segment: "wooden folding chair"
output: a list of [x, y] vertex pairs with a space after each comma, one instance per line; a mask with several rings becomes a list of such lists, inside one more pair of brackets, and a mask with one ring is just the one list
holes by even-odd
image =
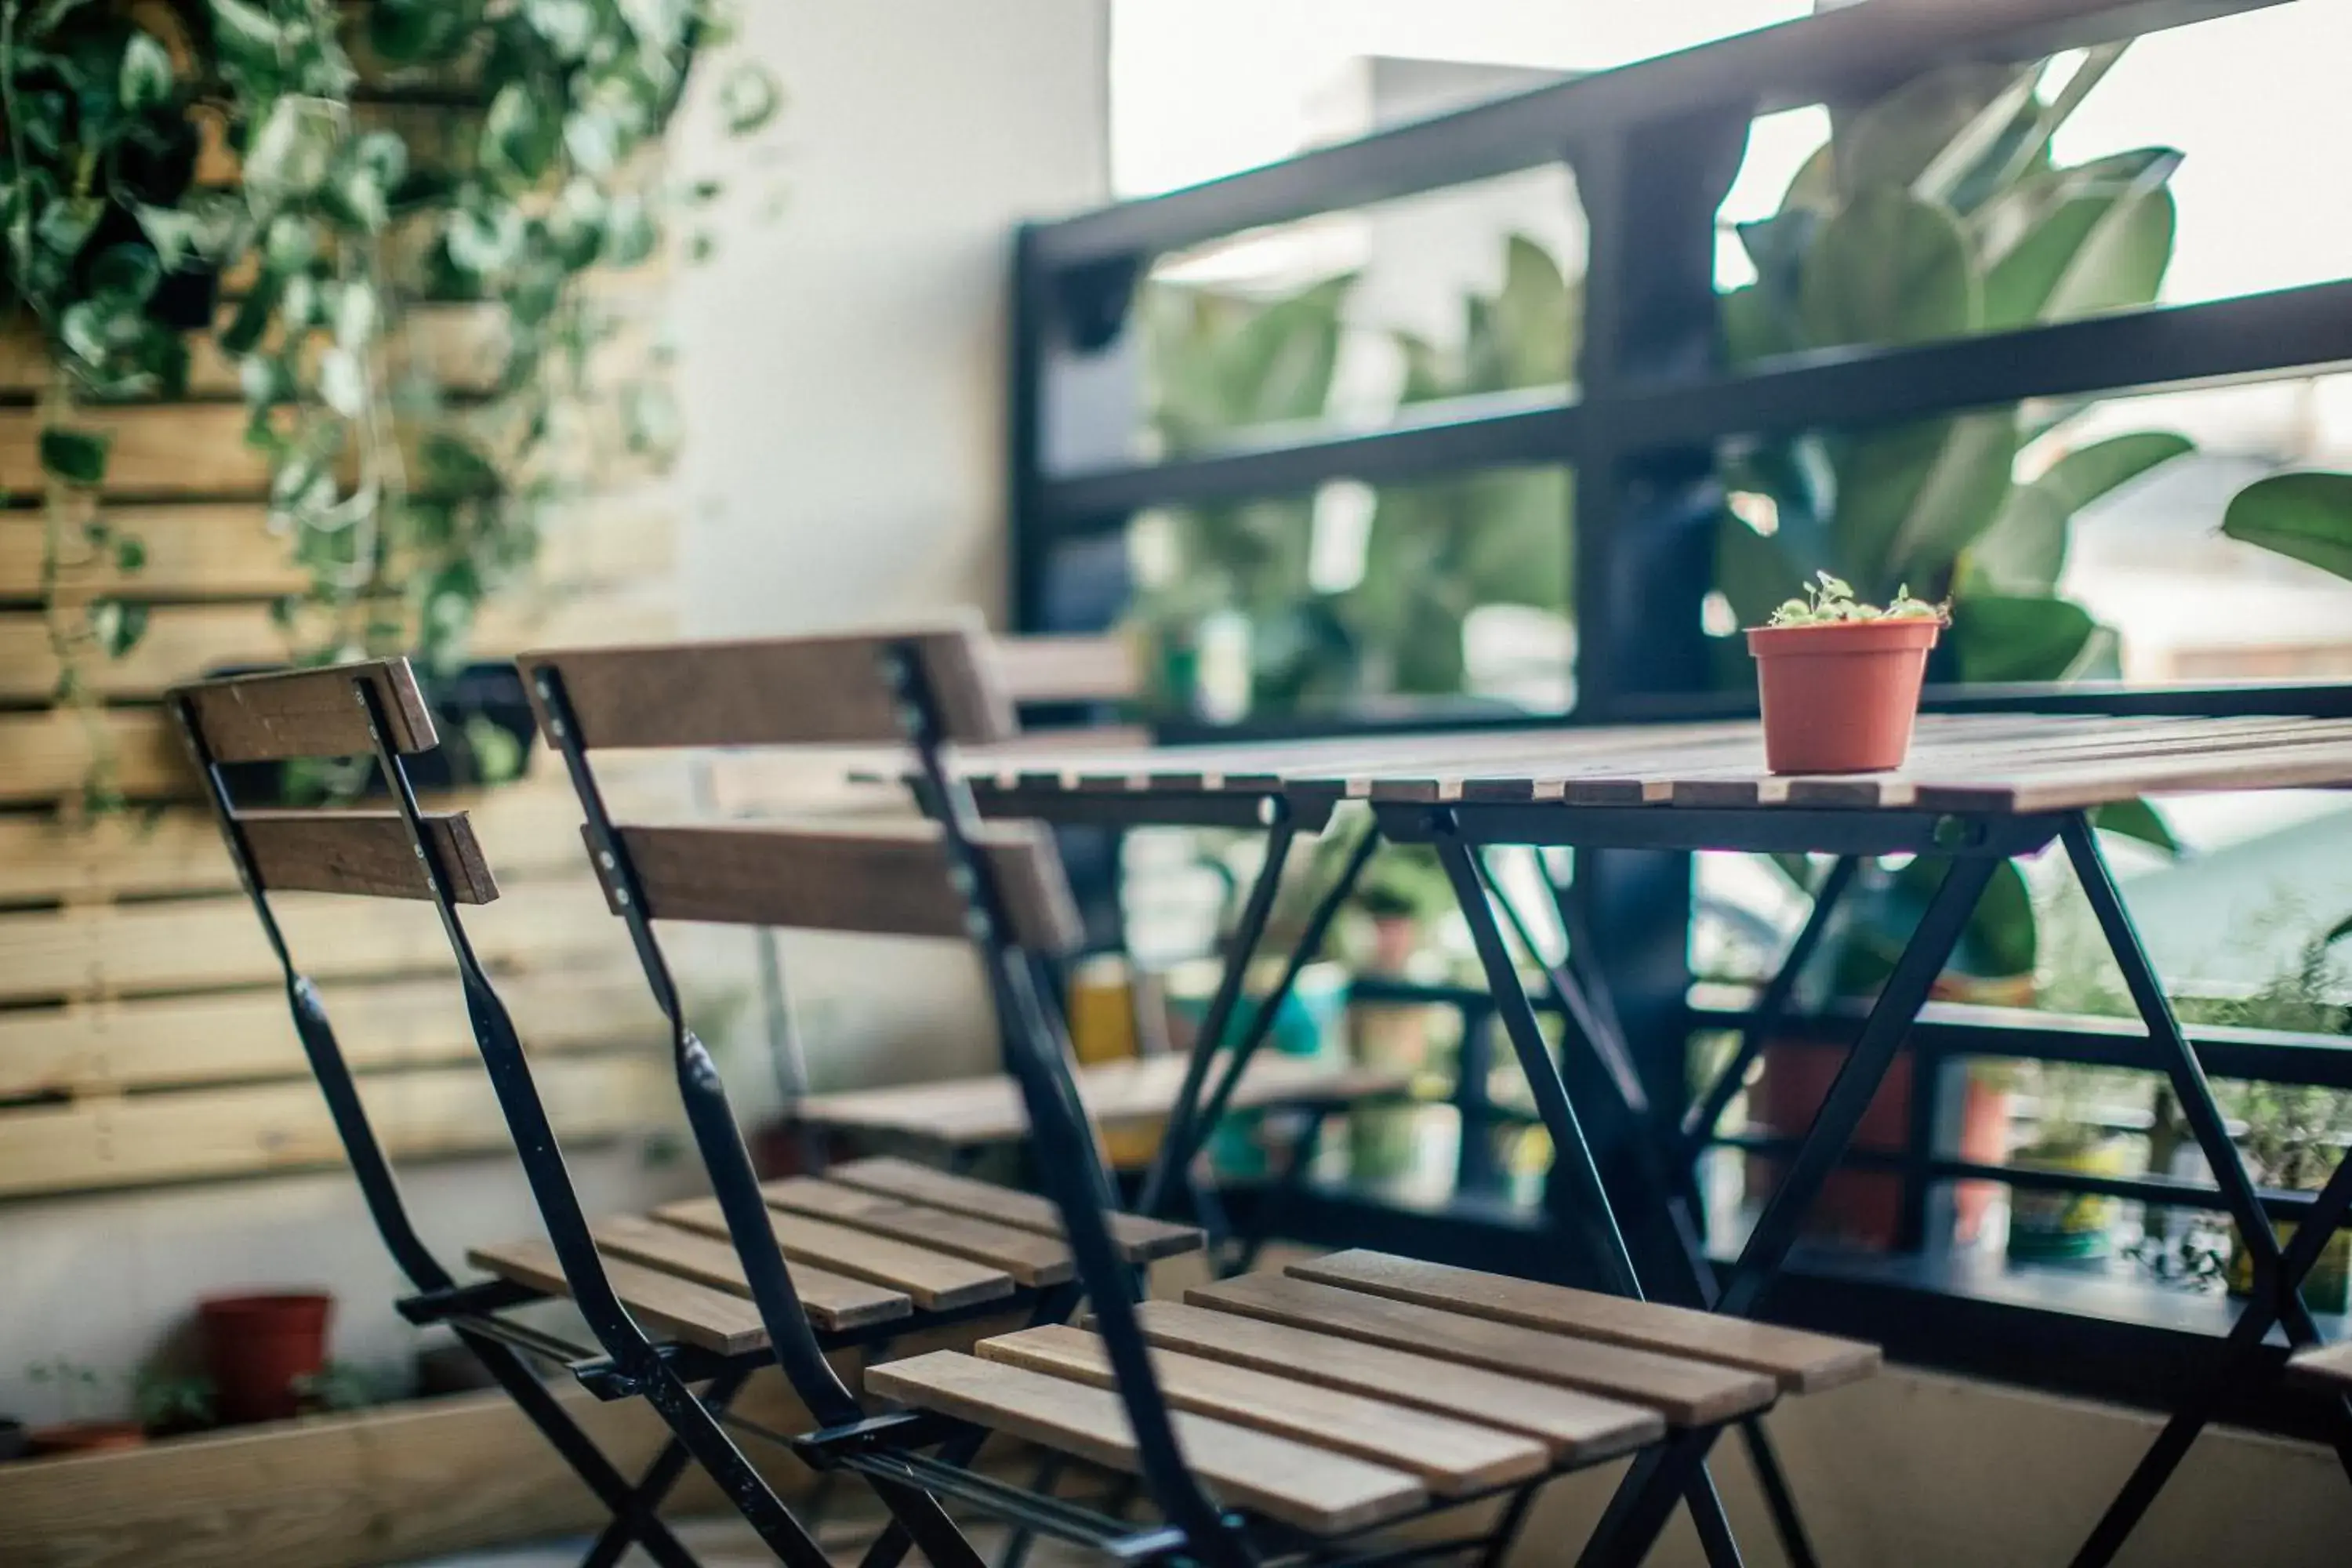
[[[905, 1405], [898, 1415], [865, 1417], [803, 1364], [784, 1363], [824, 1426], [794, 1445], [813, 1463], [925, 1491], [1130, 1562], [1180, 1557], [1224, 1568], [1278, 1554], [1363, 1561], [1442, 1550], [1426, 1541], [1401, 1549], [1379, 1539], [1390, 1526], [1481, 1499], [1510, 1500], [1491, 1530], [1444, 1547], [1500, 1557], [1537, 1486], [1556, 1474], [1661, 1443], [1689, 1441], [1795, 1392], [1830, 1387], [1874, 1371], [1876, 1349], [1846, 1341], [1360, 1251], [1205, 1286], [1182, 1303], [1141, 1301], [1131, 1247], [1135, 1220], [1109, 1211], [1106, 1172], [1076, 1095], [1059, 1022], [1040, 995], [1038, 958], [1069, 941], [1073, 923], [1046, 840], [978, 822], [968, 794], [942, 764], [943, 745], [994, 740], [1009, 722], [975, 633], [952, 629], [525, 656], [524, 675], [589, 806], [589, 839], [618, 910], [650, 955], [649, 921], [663, 916], [965, 939], [982, 958], [1007, 1073], [1018, 1087], [1051, 1212], [1023, 1210], [1057, 1226], [1093, 1310], [1087, 1329], [1047, 1325], [869, 1368], [866, 1388]], [[911, 750], [913, 791], [930, 826], [919, 835], [739, 826], [668, 828], [614, 825], [598, 804], [585, 753], [604, 747], [734, 743], [874, 745], [898, 741]], [[1147, 1526], [966, 1471], [954, 1461], [992, 1431], [1139, 1475], [1161, 1521]], [[898, 1165], [889, 1176], [899, 1194], [1004, 1218], [1020, 1200], [945, 1173]], [[744, 1261], [772, 1244], [748, 1179], [713, 1171]], [[1727, 1536], [1708, 1543], [1715, 1562], [1737, 1561]]]
[[[891, 1168], [878, 1168], [865, 1189], [841, 1183], [800, 1201], [782, 1195], [760, 1247], [740, 1248], [720, 1238], [763, 1205], [706, 1051], [680, 1024], [673, 1040], [683, 1100], [720, 1198], [672, 1205], [655, 1215], [590, 1220], [573, 1186], [513, 1025], [476, 958], [457, 908], [495, 900], [497, 885], [464, 814], [421, 811], [404, 761], [436, 744], [433, 723], [404, 660], [377, 661], [194, 684], [170, 695], [231, 855], [284, 973], [295, 1023], [376, 1227], [415, 1291], [398, 1304], [410, 1321], [451, 1327], [613, 1513], [585, 1561], [597, 1568], [640, 1542], [664, 1568], [692, 1568], [693, 1560], [656, 1514], [689, 1459], [702, 1465], [779, 1557], [799, 1568], [827, 1568], [827, 1559], [720, 1424], [751, 1372], [778, 1363], [824, 1421], [854, 1417], [858, 1406], [829, 1370], [824, 1354], [914, 1329], [1031, 1305], [1041, 1321], [1066, 1313], [1073, 1267], [1047, 1215], [992, 1203], [989, 1220], [890, 1196]], [[269, 898], [289, 889], [429, 900], [440, 913], [482, 1057], [547, 1235], [471, 1251], [469, 1260], [494, 1278], [460, 1285], [415, 1229], [315, 989], [297, 968]], [[229, 764], [372, 753], [394, 810], [238, 809], [221, 773]], [[563, 1364], [599, 1398], [646, 1397], [675, 1435], [646, 1475], [632, 1485], [594, 1447], [524, 1361], [522, 1352]], [[873, 1483], [896, 1521], [895, 1539], [919, 1545], [933, 1563], [978, 1568], [979, 1560], [932, 1499], [884, 1476]], [[511, 1310], [553, 1296], [570, 1297], [596, 1342], [582, 1347], [511, 1316]], [[1130, 1251], [1140, 1258], [1193, 1244], [1183, 1227], [1156, 1225], [1129, 1232]]]

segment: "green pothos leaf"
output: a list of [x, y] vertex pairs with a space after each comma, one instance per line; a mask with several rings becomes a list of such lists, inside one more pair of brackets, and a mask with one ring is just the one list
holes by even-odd
[[50, 426], [41, 431], [37, 443], [40, 466], [46, 475], [69, 484], [92, 487], [101, 484], [106, 476], [112, 437], [110, 432]]

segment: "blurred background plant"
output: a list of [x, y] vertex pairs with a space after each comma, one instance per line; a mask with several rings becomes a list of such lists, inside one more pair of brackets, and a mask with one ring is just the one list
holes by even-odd
[[[1328, 486], [1318, 496], [1263, 499], [1163, 511], [1149, 520], [1135, 618], [1163, 650], [1192, 647], [1205, 621], [1237, 615], [1247, 641], [1248, 708], [1278, 710], [1370, 698], [1460, 695], [1465, 687], [1465, 623], [1474, 608], [1511, 605], [1564, 616], [1572, 596], [1570, 477], [1563, 468], [1487, 470], [1409, 487]], [[1197, 456], [1265, 426], [1317, 419], [1328, 413], [1353, 275], [1267, 300], [1164, 281], [1143, 291], [1153, 429], [1166, 457]], [[1396, 401], [1402, 408], [1561, 384], [1576, 356], [1580, 292], [1541, 246], [1516, 234], [1507, 239], [1498, 287], [1465, 295], [1459, 342], [1441, 344], [1408, 331], [1385, 333], [1403, 370]], [[1360, 543], [1335, 552], [1343, 569], [1332, 570], [1318, 546], [1318, 530], [1351, 531]], [[1179, 711], [1198, 706], [1180, 679], [1158, 696]]]
[[[1832, 138], [1797, 174], [1776, 216], [1738, 227], [1758, 280], [1722, 297], [1722, 339], [1731, 364], [1848, 344], [1894, 345], [2025, 326], [2154, 302], [2172, 254], [2175, 213], [2168, 184], [2181, 154], [2150, 146], [2064, 166], [2053, 161], [2051, 140], [2126, 46], [2090, 49], [2061, 80], [2049, 61], [1954, 66], [1914, 79], [1865, 105], [1833, 110]], [[2191, 449], [2182, 436], [2137, 432], [2077, 446], [2068, 432], [2086, 403], [2003, 408], [1858, 431], [1766, 438], [1724, 460], [1727, 509], [1718, 529], [1717, 584], [1738, 626], [1756, 626], [1817, 571], [1830, 570], [1877, 602], [1904, 584], [1925, 599], [1955, 601], [1943, 678], [1999, 682], [2117, 674], [2116, 637], [2059, 591], [2073, 517], [2088, 503]], [[1747, 662], [1727, 638], [1726, 682], [1745, 683]]]

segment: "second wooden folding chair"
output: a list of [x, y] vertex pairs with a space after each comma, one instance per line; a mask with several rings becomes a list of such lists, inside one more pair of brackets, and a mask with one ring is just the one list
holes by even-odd
[[[1879, 1359], [1868, 1345], [1371, 1253], [1350, 1253], [1200, 1288], [1182, 1304], [1139, 1300], [1132, 1220], [1109, 1211], [1105, 1167], [1076, 1098], [1059, 1019], [1040, 995], [1038, 958], [1067, 942], [1074, 926], [1047, 840], [980, 824], [941, 748], [997, 739], [1007, 726], [976, 635], [955, 629], [524, 656], [524, 674], [588, 806], [590, 847], [667, 1006], [676, 1013], [649, 922], [666, 916], [964, 940], [980, 957], [1005, 1064], [1027, 1114], [1034, 1165], [1093, 1314], [1087, 1330], [1051, 1324], [869, 1368], [866, 1386], [908, 1407], [898, 1415], [866, 1416], [839, 1394], [829, 1371], [787, 1355], [783, 1363], [824, 1426], [794, 1445], [812, 1463], [950, 1500], [1129, 1562], [1180, 1558], [1229, 1568], [1278, 1556], [1358, 1562], [1456, 1549], [1499, 1560], [1537, 1487], [1556, 1474], [1659, 1444], [1688, 1445], [1791, 1394], [1867, 1376]], [[618, 825], [603, 810], [587, 763], [591, 751], [635, 746], [893, 744], [911, 749], [910, 781], [929, 828], [883, 832]], [[959, 1461], [992, 1431], [1139, 1475], [1160, 1517], [1145, 1525], [968, 1472]], [[728, 1230], [755, 1279], [774, 1246], [769, 1212], [731, 1134], [713, 1124], [707, 1144]], [[1508, 1500], [1489, 1529], [1442, 1547], [1381, 1539], [1390, 1527], [1482, 1499]], [[897, 1168], [902, 1192], [1016, 1213], [1016, 1197], [971, 1198], [959, 1178]], [[1712, 1563], [1738, 1561], [1711, 1490], [1693, 1503]], [[1555, 1130], [1564, 1158], [1590, 1158], [1572, 1122]]]

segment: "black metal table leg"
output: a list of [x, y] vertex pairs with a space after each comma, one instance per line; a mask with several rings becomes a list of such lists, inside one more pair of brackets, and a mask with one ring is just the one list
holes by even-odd
[[[1477, 861], [1456, 833], [1449, 815], [1438, 819], [1431, 837], [1467, 922], [1500, 1017], [1555, 1148], [1555, 1169], [1565, 1171], [1591, 1253], [1618, 1295], [1643, 1300], [1640, 1281], [1580, 1119], [1522, 986], [1495, 918]], [[1675, 1495], [1686, 1494], [1709, 1563], [1716, 1568], [1731, 1568], [1741, 1561], [1701, 1452], [1698, 1462], [1676, 1479]]]
[[1160, 1202], [1190, 1157], [1192, 1112], [1199, 1102], [1217, 1042], [1222, 1040], [1244, 984], [1247, 969], [1267, 921], [1297, 830], [1286, 810], [1276, 816], [1268, 837], [1265, 856], [1234, 933], [1230, 954], [1218, 987], [1204, 1016], [1179, 1092], [1167, 1118], [1159, 1153], [1146, 1176], [1138, 1199], [1138, 1212], [1146, 1215], [1157, 1213]]
[[[2167, 1424], [2073, 1561], [2081, 1568], [2110, 1563], [2212, 1415], [2226, 1389], [2275, 1323], [2284, 1320], [2291, 1343], [2317, 1343], [2320, 1337], [2299, 1294], [2302, 1279], [2352, 1204], [2352, 1158], [2341, 1163], [2287, 1247], [2281, 1249], [2193, 1048], [2185, 1037], [2109, 872], [2086, 817], [2069, 818], [2061, 837], [2168, 1079], [2253, 1264], [2253, 1295], [2217, 1354], [2214, 1371]], [[2352, 1404], [2339, 1400], [2347, 1419], [2335, 1440], [2339, 1460], [2352, 1478]]]
[[[1658, 1125], [1607, 992], [1605, 976], [1544, 961], [1528, 923], [1506, 893], [1484, 856], [1478, 867], [1522, 947], [1542, 967], [1570, 1037], [1580, 1039], [1601, 1066], [1624, 1112], [1636, 1130], [1637, 1175], [1645, 1190], [1657, 1198], [1656, 1211], [1668, 1231], [1658, 1252], [1677, 1273], [1672, 1287], [1691, 1306], [1712, 1310], [1719, 1291], [1694, 1210], [1698, 1196], [1692, 1172], [1697, 1150]], [[1739, 1426], [1789, 1568], [1817, 1568], [1818, 1561], [1761, 1416], [1748, 1416]], [[1827, 915], [1818, 908], [1771, 984], [1781, 999], [1750, 1025], [1758, 1041], [1783, 1005], [1795, 976], [1807, 961]], [[1845, 880], [1833, 870], [1824, 895], [1832, 905]], [[1741, 1060], [1727, 1068], [1724, 1079], [1735, 1089], [1747, 1066]], [[1554, 892], [1565, 922], [1575, 906]], [[1851, 858], [1838, 862], [1851, 875]]]
[[[1848, 1146], [1901, 1043], [1944, 968], [1998, 861], [1990, 856], [1955, 859], [1872, 1008], [1811, 1128], [1725, 1281], [1717, 1310], [1742, 1317], [1752, 1314], [1798, 1237], [1804, 1214]], [[1640, 1562], [1654, 1542], [1686, 1478], [1703, 1465], [1712, 1432], [1643, 1457], [1622, 1484], [1580, 1560], [1583, 1568]]]

